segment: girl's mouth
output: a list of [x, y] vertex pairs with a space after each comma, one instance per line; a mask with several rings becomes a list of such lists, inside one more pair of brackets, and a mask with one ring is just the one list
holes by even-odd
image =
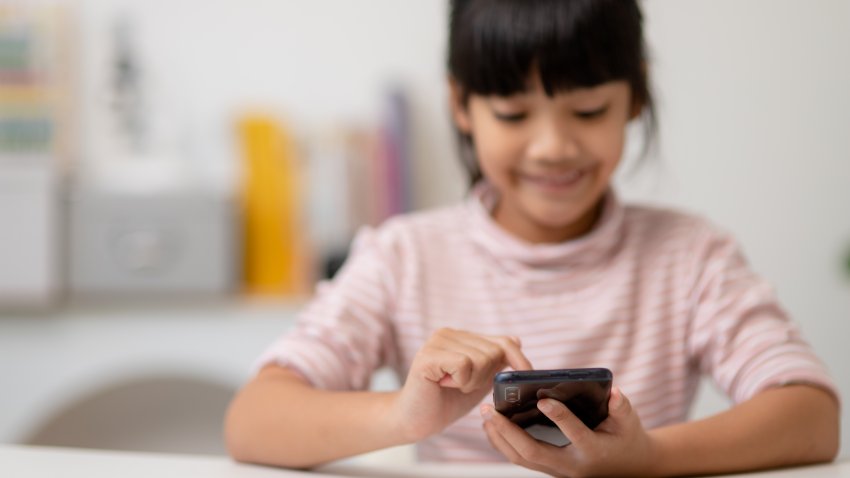
[[588, 175], [587, 169], [576, 169], [557, 173], [537, 174], [519, 174], [520, 179], [546, 192], [563, 194], [575, 190], [583, 181]]

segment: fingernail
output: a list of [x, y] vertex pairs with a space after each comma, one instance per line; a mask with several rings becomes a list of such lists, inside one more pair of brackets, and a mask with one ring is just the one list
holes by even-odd
[[539, 409], [545, 413], [548, 413], [553, 411], [554, 409], [554, 405], [548, 400], [542, 400], [538, 401], [538, 409]]
[[488, 405], [483, 405], [480, 407], [480, 411], [481, 415], [484, 419], [489, 421], [493, 416], [493, 408]]

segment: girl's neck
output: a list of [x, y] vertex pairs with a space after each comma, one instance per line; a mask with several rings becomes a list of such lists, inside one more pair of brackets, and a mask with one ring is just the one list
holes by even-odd
[[566, 242], [583, 236], [592, 230], [601, 215], [605, 199], [603, 195], [598, 202], [575, 221], [563, 227], [553, 228], [535, 221], [520, 210], [501, 200], [496, 203], [492, 214], [496, 223], [509, 232], [519, 238], [533, 244], [554, 244]]

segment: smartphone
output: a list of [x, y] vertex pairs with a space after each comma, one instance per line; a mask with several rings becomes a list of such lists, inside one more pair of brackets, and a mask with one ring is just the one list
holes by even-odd
[[557, 426], [537, 408], [538, 399], [551, 398], [561, 402], [592, 430], [608, 417], [608, 405], [613, 377], [611, 371], [605, 368], [570, 369], [519, 371], [509, 371], [498, 373], [494, 379], [493, 397], [496, 410], [524, 429], [536, 439], [558, 446], [565, 446], [570, 443]]

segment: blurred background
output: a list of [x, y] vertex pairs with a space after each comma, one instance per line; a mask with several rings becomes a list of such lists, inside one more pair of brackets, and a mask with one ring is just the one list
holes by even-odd
[[[287, 329], [317, 280], [331, 276], [343, 261], [353, 233], [363, 225], [376, 225], [390, 215], [457, 202], [466, 192], [449, 122], [445, 81], [446, 2], [382, 0], [7, 0], [0, 2], [0, 391], [0, 443], [26, 443], [172, 452], [224, 453], [219, 432], [225, 407], [233, 391], [248, 378], [251, 362], [270, 341]], [[850, 2], [839, 0], [645, 0], [643, 4], [661, 125], [659, 140], [649, 159], [636, 169], [641, 125], [634, 126], [617, 183], [624, 198], [681, 208], [701, 214], [731, 231], [742, 243], [755, 269], [775, 284], [781, 299], [837, 379], [846, 399], [850, 393], [850, 205]], [[697, 418], [723, 409], [726, 402], [707, 381], [692, 414]], [[373, 383], [378, 389], [395, 386], [392, 376], [380, 372]], [[406, 448], [379, 459], [410, 459]], [[845, 410], [844, 437], [850, 431]]]

